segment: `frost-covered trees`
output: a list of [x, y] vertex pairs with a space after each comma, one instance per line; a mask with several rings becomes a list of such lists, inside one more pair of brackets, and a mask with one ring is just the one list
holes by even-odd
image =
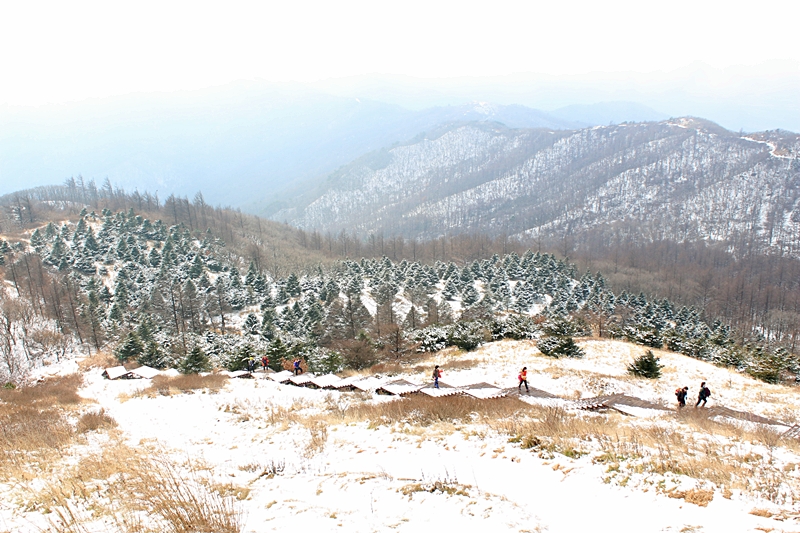
[[[763, 343], [743, 346], [734, 342], [730, 328], [721, 322], [707, 322], [698, 311], [642, 294], [613, 294], [600, 274], [578, 274], [574, 267], [550, 255], [530, 252], [493, 257], [463, 265], [448, 261], [426, 264], [410, 261], [393, 262], [387, 258], [349, 261], [277, 277], [225, 249], [214, 233], [193, 231], [180, 224], [171, 226], [126, 212], [105, 211], [101, 218], [88, 215], [64, 226], [47, 225], [32, 233], [29, 254], [0, 242], [0, 257], [6, 257], [11, 285], [35, 314], [46, 308], [53, 320], [49, 330], [75, 337], [77, 342], [93, 349], [112, 348], [119, 356], [153, 366], [186, 368], [193, 349], [198, 348], [206, 355], [206, 366], [238, 367], [246, 357], [268, 354], [275, 369], [295, 356], [317, 369], [367, 365], [380, 360], [400, 358], [410, 350], [437, 350], [450, 345], [472, 350], [484, 342], [505, 338], [538, 340], [541, 352], [554, 356], [581, 356], [573, 337], [590, 335], [611, 336], [649, 347], [667, 347], [690, 356], [737, 368], [767, 381], [783, 380], [799, 371], [795, 356]], [[3, 342], [0, 353], [7, 361], [5, 373], [11, 373], [36, 343], [28, 335], [29, 344]], [[15, 317], [10, 327], [20, 328]]]

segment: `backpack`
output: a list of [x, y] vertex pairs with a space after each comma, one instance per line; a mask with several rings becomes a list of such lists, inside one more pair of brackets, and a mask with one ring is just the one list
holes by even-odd
[[709, 388], [707, 387], [703, 387], [702, 392], [703, 397], [706, 398], [707, 398], [711, 396], [711, 392]]
[[676, 388], [675, 395], [679, 398], [683, 391], [681, 388], [678, 388], [677, 390]]

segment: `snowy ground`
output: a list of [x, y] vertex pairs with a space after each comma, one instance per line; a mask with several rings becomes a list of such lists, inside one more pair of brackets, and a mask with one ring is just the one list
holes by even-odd
[[[92, 402], [88, 408], [103, 408], [118, 422], [120, 435], [131, 447], [154, 446], [180, 463], [202, 464], [218, 482], [250, 490], [238, 504], [243, 512], [244, 531], [417, 531], [431, 528], [464, 531], [632, 532], [693, 531], [729, 533], [739, 531], [800, 531], [797, 503], [778, 504], [738, 492], [724, 496], [716, 489], [713, 500], [705, 508], [665, 494], [670, 487], [708, 486], [681, 475], [634, 475], [629, 482], [609, 475], [607, 465], [597, 463], [593, 452], [573, 459], [561, 454], [537, 454], [482, 424], [374, 425], [367, 421], [328, 423], [324, 428], [296, 422], [300, 417], [335, 412], [355, 403], [393, 400], [279, 385], [265, 379], [231, 380], [221, 392], [139, 397], [134, 393], [150, 384], [146, 381], [107, 381], [96, 368], [87, 373], [81, 394]], [[434, 356], [445, 372], [442, 381], [455, 385], [484, 381], [506, 387], [515, 385], [519, 368], [528, 366], [530, 385], [569, 399], [619, 392], [673, 405], [675, 387], [686, 385], [695, 396], [700, 381], [707, 381], [713, 392], [711, 402], [793, 423], [800, 401], [798, 389], [762, 384], [742, 375], [675, 354], [657, 352], [665, 366], [663, 379], [653, 382], [626, 376], [625, 367], [643, 348], [622, 342], [588, 340], [580, 343], [588, 354], [581, 360], [557, 360], [541, 356], [531, 342], [495, 342], [469, 354], [451, 351]], [[47, 518], [9, 501], [0, 506], [0, 531], [42, 531]], [[624, 424], [647, 425], [657, 418], [673, 424], [673, 414], [642, 410], [642, 417], [619, 417]], [[774, 451], [789, 476], [797, 476], [800, 457], [792, 450], [780, 448]], [[433, 358], [418, 371], [401, 377], [423, 382]], [[273, 477], [260, 475], [270, 464], [284, 467]], [[101, 448], [106, 440], [98, 436], [82, 446]], [[769, 509], [774, 518], [749, 514], [755, 509]], [[0, 494], [14, 495], [14, 488], [0, 483]], [[86, 531], [104, 531], [98, 524]], [[424, 491], [437, 486], [447, 490]]]

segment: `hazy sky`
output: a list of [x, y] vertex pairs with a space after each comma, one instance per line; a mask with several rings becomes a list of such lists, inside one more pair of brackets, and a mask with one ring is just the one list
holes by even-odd
[[368, 73], [404, 74], [421, 77], [478, 76], [528, 72], [575, 74], [596, 71], [657, 71], [674, 69], [699, 60], [716, 67], [781, 62], [796, 73], [800, 64], [800, 48], [796, 40], [800, 1], [743, 2], [717, 1], [526, 1], [388, 1], [172, 2], [161, 0], [128, 2], [61, 2], [9, 1], [0, 3], [0, 104], [40, 104], [135, 92], [200, 88], [241, 79], [293, 80], [306, 81]]

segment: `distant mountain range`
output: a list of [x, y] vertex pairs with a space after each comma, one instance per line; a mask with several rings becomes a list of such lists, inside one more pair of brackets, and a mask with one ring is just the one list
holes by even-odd
[[32, 186], [59, 183], [73, 175], [95, 180], [99, 186], [107, 177], [118, 188], [158, 191], [162, 199], [170, 194], [193, 196], [200, 189], [208, 200], [262, 214], [278, 208], [269, 206], [306, 181], [324, 176], [367, 152], [405, 140], [446, 123], [472, 121], [499, 122], [513, 128], [577, 129], [588, 125], [664, 117], [635, 104], [614, 103], [572, 107], [548, 113], [520, 105], [498, 105], [476, 102], [457, 105], [443, 105], [414, 110], [370, 99], [329, 95], [303, 86], [278, 86], [252, 82], [202, 90], [159, 94], [142, 94], [37, 108], [0, 108], [0, 194]]
[[408, 143], [369, 153], [330, 175], [295, 201], [295, 206], [275, 213], [272, 218], [308, 229], [335, 232], [342, 229], [426, 237], [477, 230], [496, 235], [558, 235], [598, 229], [638, 239], [710, 239], [742, 244], [755, 242], [793, 254], [800, 254], [800, 135], [777, 131], [745, 135], [735, 134], [702, 119], [682, 118], [657, 122], [599, 126], [577, 130], [513, 129], [491, 122], [455, 124], [421, 135]]

